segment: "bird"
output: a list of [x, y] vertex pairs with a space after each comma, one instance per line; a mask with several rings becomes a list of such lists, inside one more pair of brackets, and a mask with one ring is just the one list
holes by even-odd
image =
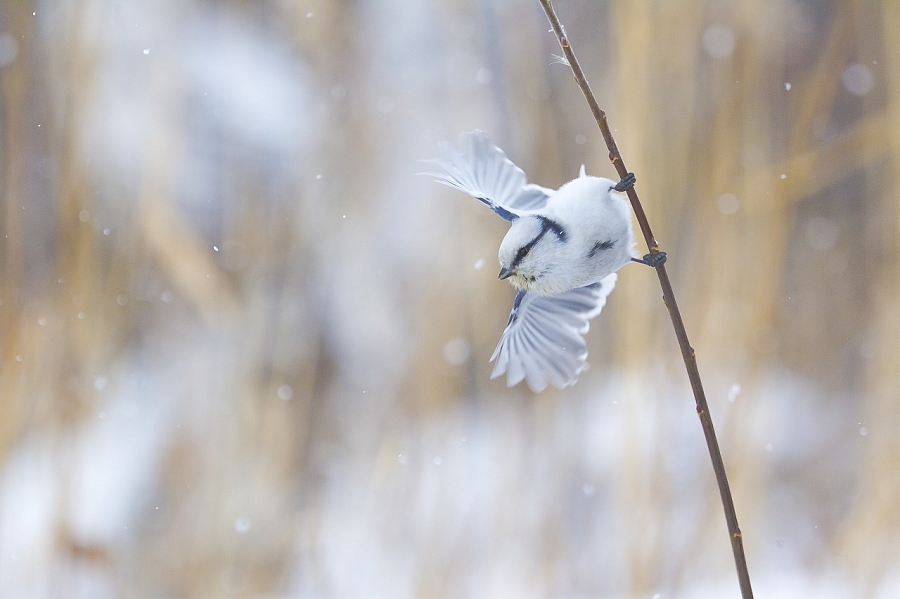
[[477, 199], [511, 224], [499, 247], [500, 279], [510, 282], [517, 291], [506, 327], [490, 360], [495, 363], [490, 379], [507, 374], [507, 386], [512, 387], [524, 380], [534, 393], [542, 391], [549, 385], [562, 389], [574, 384], [587, 366], [587, 348], [584, 336], [589, 331], [590, 321], [600, 313], [617, 280], [617, 270], [633, 261], [655, 267], [665, 263], [664, 251], [637, 258], [628, 202], [618, 195], [637, 181], [631, 172], [617, 182], [606, 178], [588, 176], [582, 164], [578, 177], [554, 190], [527, 182], [526, 176], [484, 132], [477, 130], [461, 134], [459, 148], [444, 143], [446, 158], [423, 161], [437, 169], [426, 173], [438, 182], [464, 192]]

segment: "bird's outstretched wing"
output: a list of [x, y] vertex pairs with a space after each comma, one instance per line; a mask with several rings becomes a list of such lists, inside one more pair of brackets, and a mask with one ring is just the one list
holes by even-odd
[[448, 160], [428, 160], [424, 162], [440, 168], [439, 172], [424, 173], [434, 177], [439, 182], [460, 190], [478, 199], [507, 221], [514, 221], [523, 212], [542, 208], [553, 191], [533, 184], [527, 184], [525, 173], [505, 156], [503, 151], [495, 146], [482, 131], [474, 131], [461, 134], [460, 150], [449, 144], [444, 144]]
[[507, 384], [511, 387], [524, 379], [533, 392], [539, 392], [551, 384], [560, 389], [575, 383], [579, 374], [586, 368], [587, 350], [583, 335], [589, 330], [589, 320], [599, 314], [618, 277], [614, 272], [597, 283], [556, 295], [544, 296], [521, 291], [517, 294], [507, 326], [490, 361], [496, 360], [491, 379], [507, 373]]

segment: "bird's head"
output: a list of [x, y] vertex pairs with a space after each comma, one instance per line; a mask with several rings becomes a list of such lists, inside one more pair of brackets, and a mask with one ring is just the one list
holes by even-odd
[[536, 215], [528, 215], [514, 220], [508, 232], [501, 243], [498, 256], [501, 266], [499, 279], [508, 279], [517, 289], [546, 294], [559, 292], [552, 287], [552, 273], [560, 266], [562, 245], [568, 242], [568, 232], [557, 222], [544, 216]]

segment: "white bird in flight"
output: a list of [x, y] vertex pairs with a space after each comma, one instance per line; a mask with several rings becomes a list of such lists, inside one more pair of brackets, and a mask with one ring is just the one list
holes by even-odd
[[426, 161], [441, 171], [427, 174], [478, 199], [511, 224], [499, 248], [500, 276], [518, 289], [507, 325], [491, 358], [495, 363], [491, 379], [507, 373], [507, 384], [511, 387], [524, 380], [535, 393], [551, 384], [561, 389], [573, 384], [586, 366], [587, 349], [584, 338], [591, 319], [599, 314], [616, 282], [618, 269], [632, 261], [655, 267], [665, 262], [665, 252], [639, 258], [635, 256], [630, 207], [626, 201], [611, 192], [623, 192], [636, 181], [631, 173], [618, 183], [604, 178], [586, 176], [583, 164], [579, 177], [554, 190], [527, 183], [525, 174], [482, 132], [474, 131], [461, 135], [461, 150], [446, 144], [448, 159]]

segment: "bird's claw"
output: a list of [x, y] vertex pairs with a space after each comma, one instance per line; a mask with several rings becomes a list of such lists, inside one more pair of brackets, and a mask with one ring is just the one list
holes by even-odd
[[633, 187], [636, 182], [636, 176], [632, 173], [628, 173], [612, 188], [619, 192], [625, 192], [629, 187]]
[[662, 251], [658, 251], [657, 253], [651, 254], [646, 254], [642, 259], [632, 258], [632, 261], [636, 262], [655, 268], [659, 267], [666, 263], [666, 252]]

